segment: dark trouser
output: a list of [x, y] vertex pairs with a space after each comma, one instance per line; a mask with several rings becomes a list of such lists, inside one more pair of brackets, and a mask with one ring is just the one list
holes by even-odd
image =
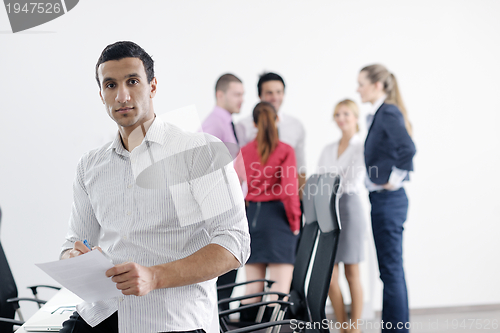
[[[235, 283], [236, 280], [237, 270], [232, 270], [219, 277], [217, 281], [217, 286], [221, 286], [229, 284]], [[226, 289], [217, 291], [218, 296], [218, 300], [225, 299], [230, 297], [234, 288], [228, 288]], [[229, 308], [229, 303], [224, 303], [226, 304], [219, 305], [219, 310], [223, 311], [224, 310], [228, 310]]]
[[63, 333], [85, 333], [89, 332], [96, 333], [118, 333], [118, 316], [116, 312], [99, 324], [94, 327], [92, 327], [86, 323], [80, 315], [75, 311], [68, 320], [63, 323], [63, 328], [58, 332]]
[[403, 224], [406, 220], [408, 207], [408, 200], [405, 192], [403, 188], [396, 191], [371, 192], [369, 196], [372, 208], [371, 214], [373, 234], [376, 248], [381, 280], [382, 280], [384, 285], [383, 294], [383, 302], [382, 319], [384, 324], [381, 332], [410, 332], [404, 325], [409, 325], [409, 315], [407, 291], [403, 267], [402, 252], [403, 228]]
[[[95, 327], [92, 327], [86, 323], [80, 315], [75, 311], [68, 320], [63, 323], [63, 328], [58, 332], [63, 333], [118, 333], [118, 316], [116, 312]], [[202, 328], [197, 330], [187, 331], [183, 332], [175, 331], [178, 333], [206, 333]]]

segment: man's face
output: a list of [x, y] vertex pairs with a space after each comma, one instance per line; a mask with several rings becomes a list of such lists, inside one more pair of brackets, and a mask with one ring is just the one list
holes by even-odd
[[224, 92], [221, 91], [222, 102], [223, 108], [232, 114], [235, 113], [239, 113], [243, 102], [244, 89], [242, 83], [238, 82], [230, 82], [227, 90]]
[[284, 97], [284, 86], [282, 82], [277, 80], [273, 80], [271, 81], [267, 81], [262, 84], [261, 89], [261, 95], [259, 96], [261, 101], [268, 102], [272, 104], [276, 110], [279, 111], [281, 105]]
[[145, 122], [154, 118], [154, 111], [152, 105], [152, 99], [155, 95], [156, 91], [156, 81], [155, 77], [149, 84], [148, 82], [143, 63], [139, 58], [132, 58], [130, 57], [119, 60], [113, 60], [102, 63], [98, 69], [98, 73], [101, 84], [101, 88], [100, 95], [109, 116], [121, 127], [126, 128], [129, 133], [136, 128]]

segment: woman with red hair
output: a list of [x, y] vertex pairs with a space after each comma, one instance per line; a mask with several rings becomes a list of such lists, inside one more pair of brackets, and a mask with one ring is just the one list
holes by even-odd
[[[296, 247], [300, 225], [301, 214], [298, 190], [298, 184], [295, 151], [291, 146], [279, 141], [277, 126], [277, 112], [271, 104], [266, 102], [259, 102], [253, 110], [253, 121], [258, 130], [256, 139], [241, 149], [247, 178], [248, 192], [245, 198], [248, 204], [247, 215], [251, 240], [251, 255], [245, 267], [247, 280], [264, 279], [266, 275], [266, 269], [269, 269], [269, 278], [277, 282], [271, 286], [271, 291], [288, 293], [291, 284]], [[246, 295], [263, 291], [264, 283], [253, 283], [246, 286]], [[240, 321], [254, 321], [257, 309], [255, 313], [249, 312], [242, 312]], [[241, 302], [245, 304], [260, 301], [257, 297]]]

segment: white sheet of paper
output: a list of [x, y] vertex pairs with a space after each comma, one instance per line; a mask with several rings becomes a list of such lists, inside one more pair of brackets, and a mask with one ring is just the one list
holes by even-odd
[[111, 281], [111, 278], [106, 277], [105, 272], [114, 266], [99, 250], [94, 250], [74, 258], [39, 264], [36, 265], [63, 286], [87, 302], [95, 302], [123, 295], [116, 287], [115, 283]]

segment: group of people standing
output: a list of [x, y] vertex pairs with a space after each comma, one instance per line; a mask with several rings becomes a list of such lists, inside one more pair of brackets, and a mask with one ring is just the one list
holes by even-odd
[[[408, 332], [405, 324], [409, 322], [408, 300], [402, 260], [402, 235], [408, 207], [408, 201], [403, 186], [413, 168], [412, 159], [416, 151], [411, 137], [412, 129], [394, 76], [383, 65], [373, 65], [362, 68], [358, 77], [358, 92], [363, 103], [371, 103], [373, 107], [367, 118], [368, 134], [364, 142], [358, 134], [359, 111], [355, 102], [347, 99], [340, 102], [334, 108], [333, 117], [343, 136], [323, 149], [317, 168], [317, 173], [332, 172], [341, 174], [344, 190], [339, 203], [340, 217], [342, 228], [329, 294], [337, 321], [348, 322], [343, 300], [338, 283], [338, 263], [343, 262], [352, 300], [350, 321], [355, 322], [362, 317], [363, 295], [358, 264], [363, 260], [365, 232], [365, 223], [360, 193], [365, 186], [370, 194], [372, 227], [381, 277], [384, 284], [382, 321], [387, 324], [382, 331]], [[270, 279], [277, 281], [270, 290], [287, 293], [291, 283], [296, 248], [301, 222], [301, 189], [306, 179], [305, 144], [305, 128], [299, 120], [280, 111], [285, 93], [285, 81], [276, 73], [265, 73], [260, 77], [257, 85], [260, 102], [255, 106], [251, 116], [244, 118], [237, 124], [232, 123], [232, 114], [239, 113], [243, 101], [244, 89], [241, 80], [231, 74], [222, 75], [216, 83], [216, 106], [202, 124], [202, 130], [215, 136], [225, 143], [238, 145], [242, 152], [234, 161], [245, 197], [251, 242], [251, 255], [245, 266], [247, 280], [263, 279], [268, 269]], [[234, 282], [237, 273], [233, 270], [219, 278], [218, 285]], [[264, 283], [252, 283], [247, 286], [246, 295], [263, 291]], [[241, 319], [249, 321], [255, 318], [256, 313], [243, 312]], [[219, 298], [229, 298], [232, 290], [219, 291]], [[242, 303], [256, 302], [260, 299], [248, 299]], [[360, 332], [358, 328], [350, 332]]]

